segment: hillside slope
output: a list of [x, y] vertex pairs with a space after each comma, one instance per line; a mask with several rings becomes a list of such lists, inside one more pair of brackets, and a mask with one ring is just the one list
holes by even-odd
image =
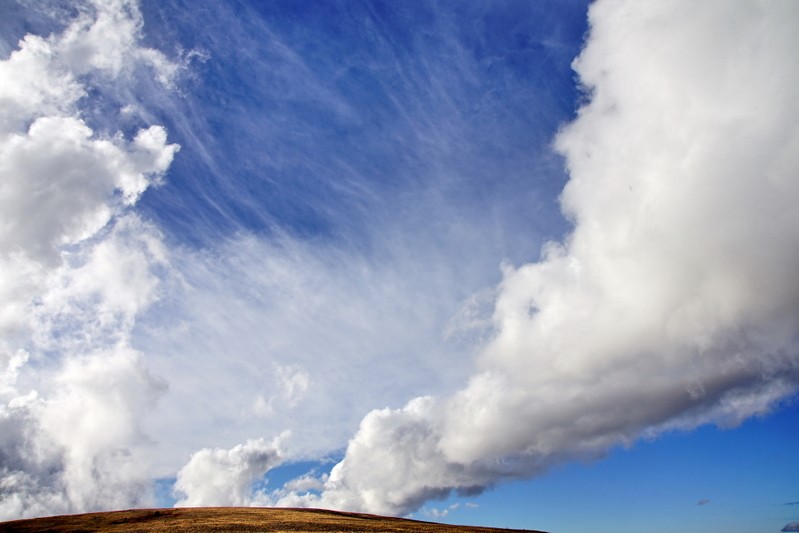
[[524, 531], [528, 533], [541, 533], [527, 530], [513, 530], [481, 527], [457, 526], [389, 517], [313, 509], [251, 508], [181, 508], [177, 509], [153, 509], [120, 511], [28, 519], [0, 523], [0, 533], [12, 532], [39, 533], [59, 531], [68, 533], [100, 531], [109, 532], [243, 532], [286, 532], [301, 533], [321, 532], [336, 533], [340, 532], [443, 533], [464, 533], [468, 532], [489, 533]]

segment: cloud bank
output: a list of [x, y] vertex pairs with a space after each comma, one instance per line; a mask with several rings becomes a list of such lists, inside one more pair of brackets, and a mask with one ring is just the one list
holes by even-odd
[[130, 139], [121, 133], [96, 129], [86, 119], [91, 113], [85, 98], [91, 90], [113, 89], [114, 84], [142, 68], [167, 84], [178, 68], [157, 51], [137, 45], [141, 20], [136, 4], [122, 1], [98, 1], [79, 6], [77, 17], [60, 33], [44, 38], [26, 34], [10, 57], [0, 62], [0, 190], [0, 418], [0, 519], [137, 505], [152, 501], [145, 449], [152, 444], [141, 428], [141, 421], [165, 386], [148, 372], [141, 354], [131, 347], [130, 338], [137, 313], [157, 299], [158, 281], [154, 271], [167, 261], [158, 231], [127, 210], [168, 168], [179, 146], [167, 143], [165, 130], [159, 125], [142, 126]]
[[590, 35], [574, 66], [589, 98], [575, 121], [563, 128], [554, 144], [564, 156], [571, 177], [561, 196], [562, 209], [575, 228], [565, 241], [548, 243], [539, 262], [505, 269], [493, 317], [495, 335], [479, 358], [477, 370], [465, 387], [450, 397], [415, 399], [402, 409], [373, 411], [362, 422], [341, 463], [335, 466], [321, 494], [295, 494], [283, 501], [402, 515], [418, 509], [424, 501], [458, 491], [479, 491], [505, 479], [536, 474], [561, 461], [599, 457], [611, 447], [674, 429], [689, 429], [708, 422], [732, 427], [746, 418], [767, 412], [795, 390], [799, 381], [797, 334], [799, 295], [794, 276], [799, 266], [799, 217], [794, 206], [799, 190], [799, 121], [795, 89], [799, 68], [791, 58], [799, 42], [795, 30], [799, 9], [793, 2], [687, 3], [651, 4], [603, 0], [590, 7]]

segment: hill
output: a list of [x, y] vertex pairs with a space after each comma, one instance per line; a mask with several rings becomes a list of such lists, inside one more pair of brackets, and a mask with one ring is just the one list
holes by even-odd
[[314, 509], [248, 508], [193, 508], [133, 510], [58, 516], [19, 520], [0, 523], [0, 533], [13, 532], [32, 533], [57, 532], [139, 532], [148, 533], [191, 532], [243, 532], [306, 533], [319, 532], [336, 533], [340, 532], [435, 533], [487, 533], [512, 532], [541, 533], [528, 530], [516, 530], [482, 527], [458, 526], [381, 516]]

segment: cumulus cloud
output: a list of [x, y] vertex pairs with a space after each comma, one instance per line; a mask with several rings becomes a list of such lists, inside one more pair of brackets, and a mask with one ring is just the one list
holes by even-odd
[[142, 128], [128, 140], [123, 134], [94, 127], [84, 118], [90, 110], [83, 97], [98, 84], [113, 84], [139, 68], [147, 68], [167, 84], [177, 70], [160, 52], [138, 46], [141, 17], [135, 2], [98, 0], [77, 6], [78, 15], [61, 33], [45, 38], [27, 34], [17, 48], [0, 66], [0, 206], [0, 420], [0, 519], [147, 504], [153, 502], [145, 451], [152, 445], [140, 423], [163, 391], [165, 383], [153, 376], [130, 341], [137, 314], [158, 298], [156, 270], [165, 267], [167, 259], [158, 230], [126, 211], [168, 168], [179, 146], [167, 143], [165, 128], [155, 125]]
[[[32, 259], [52, 265], [60, 260], [59, 247], [86, 239], [108, 223], [115, 208], [115, 194], [119, 195], [119, 206], [133, 204], [149, 185], [151, 176], [166, 170], [177, 147], [166, 143], [166, 134], [161, 126], [153, 126], [140, 132], [131, 143], [118, 139], [93, 138], [93, 131], [82, 121], [74, 117], [46, 117], [35, 119], [26, 133], [8, 135], [0, 147], [0, 176], [5, 186], [0, 202], [3, 213], [3, 223], [0, 235], [0, 248], [12, 253], [20, 253]], [[36, 211], [37, 217], [28, 216]]]
[[238, 506], [249, 505], [253, 500], [253, 487], [270, 469], [282, 463], [281, 436], [270, 442], [260, 439], [251, 439], [230, 449], [206, 448], [195, 452], [189, 461], [178, 473], [174, 489], [180, 497], [175, 506]]
[[786, 532], [794, 532], [799, 531], [799, 522], [792, 522], [787, 524], [779, 531]]
[[[141, 353], [131, 347], [130, 338], [137, 313], [157, 298], [157, 280], [152, 270], [158, 266], [157, 236], [147, 233], [147, 226], [134, 218], [119, 220], [110, 233], [95, 244], [73, 251], [69, 260], [44, 276], [44, 283], [35, 294], [35, 300], [23, 308], [27, 313], [26, 342], [14, 351], [6, 350], [0, 375], [0, 455], [3, 459], [0, 474], [0, 517], [7, 518], [153, 504], [148, 458], [153, 443], [141, 424], [165, 390], [165, 383], [150, 372]], [[5, 347], [13, 348], [15, 343], [6, 338]]]
[[[797, 107], [779, 73], [796, 80], [797, 69], [785, 71], [781, 60], [795, 44], [791, 24], [797, 15], [794, 4], [706, 6], [687, 22], [670, 7], [651, 8], [602, 1], [591, 9], [592, 34], [575, 67], [593, 96], [576, 121], [562, 131], [555, 144], [566, 157], [571, 178], [561, 197], [564, 212], [576, 222], [568, 241], [548, 245], [542, 262], [507, 271], [496, 306], [497, 337], [482, 356], [482, 370], [450, 404], [447, 433], [442, 445], [452, 459], [464, 461], [516, 452], [549, 454], [567, 448], [598, 450], [665, 427], [690, 427], [710, 420], [732, 424], [763, 411], [795, 388], [797, 373], [795, 354], [796, 292], [790, 273], [798, 263], [799, 220], [790, 206], [798, 191], [792, 176], [799, 165]], [[627, 16], [631, 22], [617, 29], [615, 19]]]
[[404, 408], [374, 410], [363, 419], [357, 433], [349, 442], [344, 459], [334, 466], [328, 477], [321, 479], [323, 490], [319, 493], [313, 492], [284, 494], [276, 493], [278, 506], [305, 506], [367, 511], [372, 513], [388, 515], [404, 515], [416, 510], [429, 500], [444, 499], [455, 489], [461, 496], [478, 494], [499, 480], [527, 475], [536, 468], [536, 459], [473, 462], [468, 464], [450, 462], [439, 447], [442, 436], [441, 405], [434, 397], [421, 397], [410, 401]]
[[477, 370], [463, 389], [448, 398], [417, 398], [401, 409], [372, 411], [363, 421], [342, 462], [333, 469], [321, 495], [306, 495], [307, 504], [394, 514], [412, 512], [428, 499], [446, 496], [453, 490], [477, 491], [507, 477], [533, 475], [562, 460], [599, 457], [611, 447], [668, 430], [692, 428], [705, 423], [732, 425], [767, 411], [796, 390], [799, 379], [796, 338], [799, 309], [795, 273], [799, 267], [799, 217], [794, 205], [799, 192], [799, 108], [794, 94], [799, 68], [791, 58], [799, 43], [795, 28], [799, 8], [792, 2], [689, 3], [649, 4], [611, 0], [597, 2], [590, 10], [591, 34], [574, 66], [590, 99], [555, 139], [555, 148], [564, 155], [571, 178], [561, 196], [562, 209], [575, 226], [566, 240], [546, 244], [539, 262], [505, 270], [493, 311], [494, 336], [478, 360]]
[[157, 396], [162, 385], [147, 372], [138, 353], [122, 348], [69, 359], [60, 372], [46, 397], [32, 391], [24, 396], [17, 396], [3, 406], [0, 415], [5, 431], [0, 447], [3, 456], [0, 516], [5, 518], [118, 507], [151, 503], [150, 476], [143, 460], [149, 441], [140, 431], [138, 422]]

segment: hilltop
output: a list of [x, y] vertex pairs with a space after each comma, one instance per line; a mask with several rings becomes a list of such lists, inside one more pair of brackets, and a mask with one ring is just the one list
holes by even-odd
[[239, 532], [310, 533], [314, 532], [341, 533], [370, 532], [405, 533], [464, 533], [468, 532], [487, 533], [512, 532], [541, 533], [529, 530], [517, 530], [483, 527], [460, 526], [365, 514], [312, 509], [219, 507], [215, 508], [143, 509], [26, 519], [0, 523], [0, 532], [40, 533], [57, 531], [67, 533], [102, 531], [107, 532], [136, 532], [149, 533], [192, 532]]

